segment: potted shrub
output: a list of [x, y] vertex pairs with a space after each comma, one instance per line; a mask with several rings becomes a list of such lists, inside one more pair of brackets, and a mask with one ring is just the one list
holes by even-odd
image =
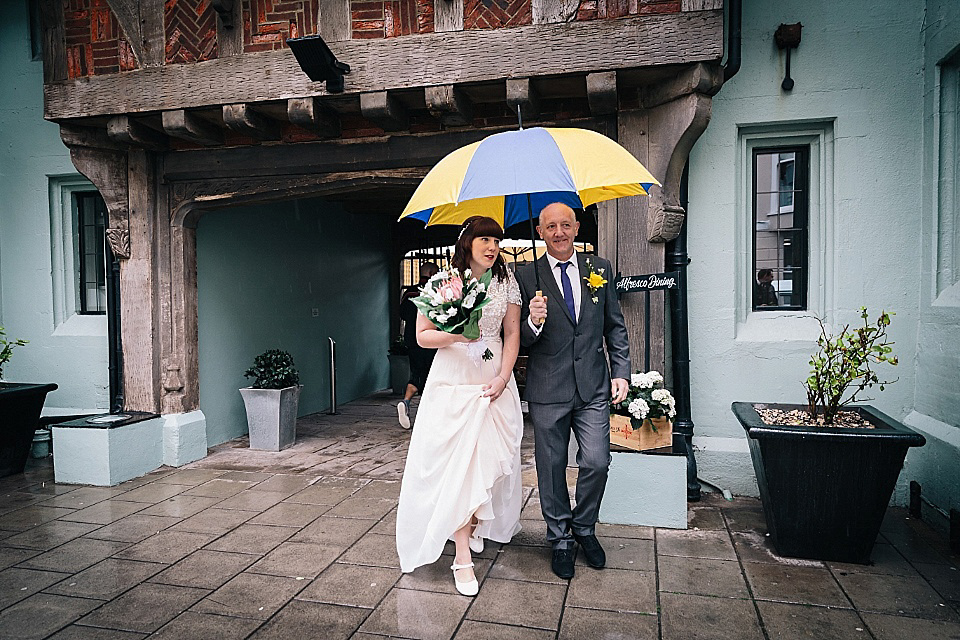
[[924, 437], [870, 406], [853, 403], [868, 400], [860, 395], [876, 385], [881, 389], [895, 381], [881, 380], [874, 367], [898, 365], [887, 334], [891, 314], [883, 311], [872, 323], [865, 308], [860, 309], [862, 324], [852, 329], [848, 324], [835, 336], [829, 336], [822, 322], [817, 352], [810, 359], [811, 372], [804, 384], [808, 395], [806, 404], [765, 404], [749, 402], [733, 402], [733, 411], [749, 436], [748, 440], [770, 537], [778, 553], [783, 556], [867, 564], [909, 446], [924, 446]]
[[644, 373], [637, 372], [631, 375], [629, 390], [626, 398], [623, 402], [615, 404], [611, 403], [611, 443], [620, 446], [637, 451], [655, 449], [672, 446], [672, 424], [670, 419], [675, 416], [675, 401], [671, 393], [664, 388], [662, 375], [657, 370]]
[[390, 384], [393, 394], [398, 395], [404, 395], [410, 376], [410, 369], [408, 349], [401, 334], [391, 343], [388, 354], [390, 366]]
[[58, 388], [56, 384], [37, 384], [4, 382], [3, 368], [11, 360], [14, 348], [26, 345], [28, 341], [21, 339], [7, 341], [4, 329], [0, 326], [0, 423], [3, 427], [0, 431], [0, 477], [22, 473], [31, 449], [35, 432], [47, 393]]
[[299, 377], [291, 354], [281, 350], [269, 350], [256, 357], [253, 366], [244, 373], [245, 377], [255, 379], [250, 387], [240, 389], [246, 409], [251, 449], [279, 451], [295, 443], [297, 410], [300, 392]]

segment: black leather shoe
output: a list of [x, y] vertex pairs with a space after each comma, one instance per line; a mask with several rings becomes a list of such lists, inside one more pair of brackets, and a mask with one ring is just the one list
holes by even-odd
[[584, 536], [574, 535], [575, 539], [582, 549], [586, 561], [588, 565], [594, 568], [604, 568], [606, 561], [606, 555], [596, 536], [592, 534]]
[[552, 570], [557, 576], [563, 579], [571, 579], [574, 575], [574, 571], [575, 551], [572, 547], [568, 549], [554, 549], [552, 557]]

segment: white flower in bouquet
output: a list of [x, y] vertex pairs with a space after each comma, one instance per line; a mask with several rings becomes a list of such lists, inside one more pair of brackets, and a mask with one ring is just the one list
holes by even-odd
[[652, 370], [646, 374], [649, 380], [654, 384], [662, 383], [664, 380], [661, 374], [658, 371]]
[[[454, 334], [461, 334], [470, 341], [480, 338], [479, 322], [482, 308], [490, 301], [487, 295], [488, 287], [492, 274], [489, 270], [478, 279], [473, 277], [469, 269], [465, 270], [462, 276], [456, 268], [445, 271], [441, 271], [431, 277], [421, 289], [421, 295], [412, 300], [419, 311], [435, 325], [438, 330]], [[487, 348], [482, 356], [485, 361], [494, 355]]]
[[628, 406], [628, 410], [631, 416], [639, 420], [645, 420], [649, 412], [649, 405], [641, 398], [637, 398], [632, 400]]
[[643, 374], [639, 373], [631, 374], [630, 385], [639, 387], [643, 379]]
[[665, 389], [654, 389], [651, 394], [652, 399], [658, 402], [663, 403], [672, 397], [669, 391]]

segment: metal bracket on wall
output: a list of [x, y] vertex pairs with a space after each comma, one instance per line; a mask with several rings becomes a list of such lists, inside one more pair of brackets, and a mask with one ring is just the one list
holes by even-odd
[[791, 91], [794, 86], [794, 81], [791, 77], [791, 50], [799, 46], [801, 39], [802, 24], [798, 22], [794, 24], [780, 24], [774, 35], [775, 42], [778, 49], [786, 50], [785, 76], [781, 84], [781, 88], [785, 91]]
[[212, 0], [211, 5], [219, 16], [225, 29], [232, 29], [234, 26], [234, 17], [233, 12], [235, 0]]

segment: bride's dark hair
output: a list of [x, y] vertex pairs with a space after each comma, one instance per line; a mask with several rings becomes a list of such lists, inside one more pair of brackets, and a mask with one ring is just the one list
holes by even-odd
[[[465, 221], [461, 227], [460, 236], [456, 242], [451, 265], [462, 273], [470, 267], [470, 259], [472, 255], [472, 244], [474, 239], [478, 237], [492, 237], [503, 240], [503, 231], [499, 224], [492, 218], [484, 216], [472, 216]], [[507, 277], [507, 269], [503, 256], [499, 254], [492, 267], [493, 275], [500, 281], [504, 281]]]

